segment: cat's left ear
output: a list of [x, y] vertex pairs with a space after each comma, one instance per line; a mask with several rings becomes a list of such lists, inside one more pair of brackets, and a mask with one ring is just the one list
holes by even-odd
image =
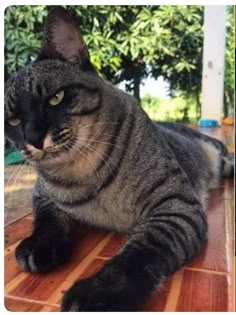
[[62, 59], [74, 64], [79, 64], [83, 69], [90, 64], [89, 57], [89, 53], [86, 46], [81, 34], [75, 23], [74, 19], [70, 15], [65, 9], [59, 6], [55, 6], [49, 13], [45, 25], [43, 45], [39, 59], [49, 58], [52, 59]]

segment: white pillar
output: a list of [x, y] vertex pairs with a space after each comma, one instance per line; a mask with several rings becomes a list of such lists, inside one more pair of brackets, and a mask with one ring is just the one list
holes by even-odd
[[204, 33], [203, 56], [202, 92], [202, 104], [201, 119], [211, 119], [216, 120], [220, 123], [222, 117], [223, 105], [224, 77], [224, 67], [225, 45], [226, 14], [226, 6], [216, 5], [205, 6], [204, 15]]

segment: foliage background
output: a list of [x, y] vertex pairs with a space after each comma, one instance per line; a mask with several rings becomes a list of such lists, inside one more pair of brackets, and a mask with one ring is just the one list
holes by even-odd
[[[116, 84], [124, 82], [126, 90], [134, 95], [153, 119], [158, 119], [182, 121], [194, 121], [200, 117], [202, 64], [203, 20], [204, 8], [200, 6], [167, 6], [163, 5], [155, 6], [84, 6], [65, 6], [71, 13], [79, 18], [78, 23], [89, 49], [92, 62], [101, 76]], [[34, 60], [39, 52], [42, 38], [43, 21], [51, 7], [42, 5], [40, 6], [9, 6], [5, 12], [5, 77], [17, 70], [24, 65]], [[233, 6], [227, 6], [227, 33], [226, 44], [224, 110], [224, 116], [233, 108], [234, 68], [234, 35]], [[172, 98], [163, 100], [147, 94], [140, 100], [140, 87], [148, 76], [158, 79], [161, 75], [169, 85], [169, 94]]]

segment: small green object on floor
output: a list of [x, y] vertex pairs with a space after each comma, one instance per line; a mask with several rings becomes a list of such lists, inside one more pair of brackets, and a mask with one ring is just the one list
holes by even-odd
[[21, 154], [20, 153], [20, 152], [12, 148], [7, 148], [9, 149], [5, 149], [4, 156], [4, 164], [5, 166], [15, 164], [21, 163], [25, 161], [25, 160]]

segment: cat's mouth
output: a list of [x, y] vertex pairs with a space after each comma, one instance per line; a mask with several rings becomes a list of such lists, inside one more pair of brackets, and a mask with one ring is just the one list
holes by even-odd
[[63, 154], [67, 153], [70, 149], [69, 143], [62, 145], [53, 147], [53, 146], [47, 149], [40, 150], [29, 144], [26, 145], [26, 148], [21, 151], [21, 153], [27, 160], [34, 161], [42, 161], [51, 160], [59, 157]]
[[55, 136], [53, 137], [49, 134], [45, 137], [42, 150], [37, 148], [31, 144], [26, 144], [24, 149], [21, 152], [24, 157], [28, 160], [37, 162], [38, 161], [44, 161], [55, 160], [55, 158], [59, 158], [70, 152], [73, 146], [75, 141], [75, 137], [73, 137], [71, 133], [69, 135], [67, 132], [66, 136], [60, 135], [60, 138], [59, 136]]

